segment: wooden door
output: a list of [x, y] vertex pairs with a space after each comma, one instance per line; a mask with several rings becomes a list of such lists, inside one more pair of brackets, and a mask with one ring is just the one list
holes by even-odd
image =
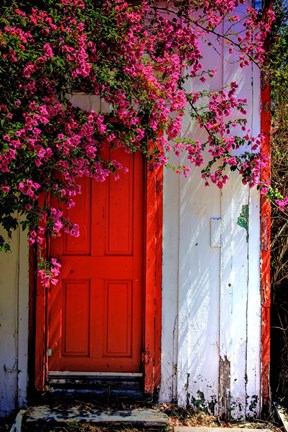
[[68, 216], [80, 225], [81, 235], [77, 238], [63, 236], [51, 242], [51, 256], [58, 257], [62, 265], [61, 278], [56, 286], [51, 286], [48, 303], [48, 371], [138, 372], [141, 370], [141, 352], [143, 348], [143, 270], [144, 248], [143, 239], [144, 235], [143, 222], [144, 201], [143, 186], [143, 161], [140, 154], [131, 155], [119, 150], [110, 150], [109, 158], [118, 160], [129, 169], [128, 174], [122, 174], [119, 180], [115, 181], [113, 176], [101, 183], [86, 178], [81, 180], [82, 194], [77, 197], [75, 207], [68, 211]]

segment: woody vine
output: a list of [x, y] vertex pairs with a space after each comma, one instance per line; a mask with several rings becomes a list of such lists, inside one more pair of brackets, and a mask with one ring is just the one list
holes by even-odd
[[[217, 70], [205, 70], [202, 64], [202, 46], [225, 43], [234, 62], [238, 61], [241, 69], [254, 62], [261, 66], [265, 55], [264, 42], [270, 29], [274, 14], [270, 9], [262, 16], [242, 0], [176, 0], [157, 3], [147, 0], [132, 2], [116, 0], [38, 0], [32, 3], [24, 0], [4, 0], [1, 7], [0, 32], [0, 222], [6, 234], [0, 237], [0, 249], [9, 250], [9, 238], [19, 224], [28, 229], [28, 243], [41, 247], [46, 236], [57, 236], [64, 232], [73, 236], [79, 236], [79, 227], [65, 216], [65, 211], [74, 205], [73, 197], [82, 192], [76, 180], [85, 175], [103, 182], [110, 175], [117, 177], [125, 174], [125, 169], [117, 160], [105, 160], [102, 156], [103, 146], [122, 148], [129, 152], [140, 151], [151, 165], [169, 165], [169, 153], [184, 154], [189, 164], [171, 168], [187, 176], [193, 165], [201, 167], [201, 175], [206, 185], [214, 184], [220, 188], [227, 182], [230, 171], [237, 171], [246, 185], [259, 187], [262, 193], [272, 193], [268, 185], [261, 184], [259, 173], [265, 161], [260, 154], [261, 136], [252, 137], [247, 127], [245, 100], [237, 96], [237, 82], [232, 82], [224, 88], [211, 91], [207, 89], [187, 92], [185, 84], [189, 79], [204, 83], [214, 78]], [[81, 110], [73, 106], [68, 96], [79, 91], [101, 97], [110, 107], [109, 115]], [[180, 139], [182, 120], [187, 108], [196, 126], [205, 131], [204, 140]], [[61, 265], [52, 257], [50, 264], [44, 261], [39, 263], [39, 272], [43, 285], [56, 284]], [[40, 197], [48, 194], [53, 196], [54, 207]], [[242, 4], [242, 12], [239, 16], [235, 10]]]

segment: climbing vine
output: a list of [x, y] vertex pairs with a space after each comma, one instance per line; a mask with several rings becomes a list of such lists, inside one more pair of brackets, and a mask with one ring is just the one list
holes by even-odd
[[[260, 155], [261, 136], [252, 137], [247, 126], [245, 100], [237, 96], [238, 82], [227, 83], [226, 87], [211, 91], [196, 84], [212, 81], [218, 70], [206, 70], [202, 64], [203, 46], [213, 44], [215, 50], [224, 43], [233, 59], [242, 68], [253, 62], [261, 65], [265, 56], [264, 41], [270, 29], [274, 14], [269, 10], [262, 16], [242, 0], [176, 0], [157, 3], [147, 0], [132, 2], [121, 0], [39, 0], [32, 2], [21, 0], [3, 0], [1, 8], [0, 34], [0, 222], [6, 234], [0, 237], [0, 249], [9, 250], [9, 237], [19, 224], [28, 229], [28, 243], [42, 246], [46, 235], [57, 236], [64, 232], [73, 236], [79, 236], [79, 227], [65, 216], [65, 211], [74, 205], [74, 197], [81, 192], [77, 179], [85, 175], [104, 182], [108, 175], [124, 175], [126, 168], [115, 160], [105, 160], [102, 150], [104, 146], [122, 148], [129, 152], [141, 151], [149, 164], [170, 166], [169, 153], [184, 154], [189, 163], [172, 169], [187, 175], [193, 165], [201, 167], [202, 178], [206, 185], [214, 183], [221, 189], [228, 179], [230, 170], [239, 172], [243, 182], [251, 187], [257, 185], [263, 192], [267, 192], [269, 185], [261, 185], [259, 178], [261, 167], [265, 162]], [[109, 115], [94, 111], [86, 112], [72, 105], [71, 94], [81, 92], [95, 95], [109, 106]], [[182, 138], [180, 134], [184, 113], [188, 111], [196, 126], [204, 131], [203, 140]], [[60, 270], [59, 264], [54, 258], [49, 265], [45, 262], [40, 263], [39, 271], [44, 285], [55, 282]], [[187, 90], [187, 80], [196, 82], [195, 91]], [[44, 200], [48, 195], [53, 197], [53, 201]], [[242, 14], [236, 13], [239, 6]]]

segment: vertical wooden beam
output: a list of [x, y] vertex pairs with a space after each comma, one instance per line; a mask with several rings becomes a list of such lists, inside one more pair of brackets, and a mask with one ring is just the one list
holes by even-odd
[[157, 206], [155, 217], [156, 221], [156, 230], [155, 234], [156, 242], [155, 269], [155, 284], [154, 288], [155, 308], [155, 322], [154, 326], [155, 338], [154, 350], [155, 354], [155, 359], [154, 363], [155, 367], [155, 373], [154, 388], [159, 390], [161, 382], [161, 344], [162, 322], [162, 254], [163, 232], [163, 167], [156, 168], [156, 174], [155, 172], [156, 180], [155, 191]]
[[18, 406], [22, 406], [26, 403], [27, 397], [27, 387], [28, 377], [27, 373], [28, 347], [28, 328], [29, 324], [28, 320], [29, 300], [29, 249], [27, 241], [27, 232], [25, 231], [19, 230], [19, 256], [20, 258], [18, 262], [18, 337], [18, 379], [17, 377], [18, 385]]
[[46, 358], [46, 297], [46, 290], [43, 286], [42, 287], [37, 277], [36, 288], [36, 302], [35, 319], [36, 323], [35, 328], [35, 369], [34, 386], [37, 391], [43, 391], [45, 386], [46, 366], [45, 358]]
[[[39, 249], [36, 247], [30, 254], [30, 310], [34, 312], [31, 314], [29, 331], [34, 339], [34, 390], [43, 391], [45, 386], [46, 372], [46, 344], [47, 336], [46, 319], [47, 297], [47, 289], [42, 286], [38, 277], [37, 276], [37, 261], [39, 258]], [[41, 252], [42, 258], [47, 259], [48, 253], [48, 244], [46, 243], [41, 245]], [[39, 200], [39, 206], [43, 205], [45, 201], [49, 199], [49, 196], [43, 194]]]
[[162, 224], [163, 219], [162, 215], [163, 199], [163, 171], [162, 167], [153, 167], [148, 165], [147, 169], [146, 192], [146, 248], [145, 271], [145, 315], [144, 319], [145, 327], [145, 350], [143, 354], [144, 370], [144, 391], [148, 394], [153, 394], [155, 390], [159, 388], [160, 384], [160, 373], [161, 367], [160, 363], [161, 347], [161, 294], [162, 272]]
[[[270, 248], [271, 226], [271, 206], [270, 201], [265, 195], [261, 195], [260, 200], [261, 216], [261, 401], [262, 409], [268, 406], [270, 399], [270, 317], [271, 295], [270, 268]], [[262, 81], [261, 94], [261, 131], [264, 136], [261, 152], [265, 157], [270, 158], [270, 128], [271, 124], [270, 101], [270, 88], [269, 83]], [[271, 167], [270, 160], [261, 172], [261, 181], [270, 183], [271, 175]]]

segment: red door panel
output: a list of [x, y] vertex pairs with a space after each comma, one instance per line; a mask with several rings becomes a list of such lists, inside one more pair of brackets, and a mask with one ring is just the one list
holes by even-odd
[[110, 158], [118, 160], [130, 170], [124, 175], [116, 182], [112, 175], [107, 181], [100, 183], [86, 178], [81, 180], [82, 194], [77, 197], [76, 206], [68, 211], [68, 216], [80, 225], [81, 235], [77, 238], [63, 236], [51, 241], [51, 256], [58, 256], [62, 265], [61, 278], [56, 286], [51, 288], [49, 295], [48, 320], [48, 345], [51, 355], [48, 360], [49, 371], [66, 371], [139, 372], [141, 368], [143, 302], [143, 188], [143, 162], [140, 154], [131, 155], [119, 150], [110, 150]]

